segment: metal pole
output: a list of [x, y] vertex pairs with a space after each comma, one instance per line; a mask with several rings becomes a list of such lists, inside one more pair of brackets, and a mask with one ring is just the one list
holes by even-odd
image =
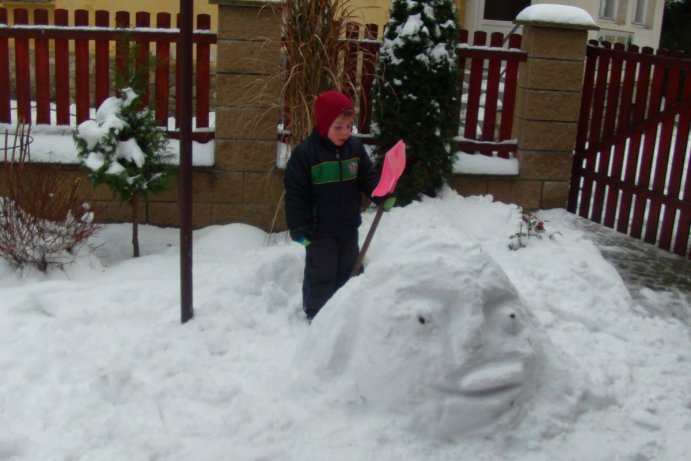
[[180, 87], [179, 96], [179, 128], [180, 132], [179, 189], [180, 239], [181, 289], [181, 322], [185, 323], [193, 317], [192, 249], [192, 104], [192, 38], [193, 16], [193, 0], [180, 0], [180, 17], [179, 21], [180, 37], [178, 44], [180, 48], [178, 68], [179, 72], [179, 79], [177, 83]]

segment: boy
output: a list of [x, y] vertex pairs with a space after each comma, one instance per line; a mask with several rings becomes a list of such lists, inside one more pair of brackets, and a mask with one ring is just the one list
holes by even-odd
[[[311, 135], [294, 150], [286, 166], [284, 182], [286, 192], [285, 205], [286, 218], [291, 238], [305, 246], [306, 254], [303, 287], [303, 308], [310, 321], [334, 293], [347, 282], [359, 253], [358, 238], [358, 228], [361, 223], [361, 192], [370, 197], [378, 183], [379, 178], [361, 142], [351, 136], [354, 113], [352, 101], [342, 93], [332, 90], [319, 95], [314, 106], [316, 126]], [[393, 206], [395, 199], [391, 197], [385, 201], [384, 207], [387, 211]]]

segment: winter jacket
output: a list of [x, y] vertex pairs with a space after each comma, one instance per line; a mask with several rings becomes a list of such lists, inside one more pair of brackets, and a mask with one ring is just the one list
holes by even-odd
[[361, 223], [361, 192], [370, 197], [378, 182], [379, 178], [361, 142], [352, 136], [341, 146], [334, 145], [328, 138], [321, 135], [315, 129], [307, 139], [294, 150], [286, 166], [284, 182], [286, 192], [285, 203], [286, 220], [292, 239], [299, 240], [302, 236], [312, 239], [329, 235], [337, 235], [343, 231], [357, 228]]

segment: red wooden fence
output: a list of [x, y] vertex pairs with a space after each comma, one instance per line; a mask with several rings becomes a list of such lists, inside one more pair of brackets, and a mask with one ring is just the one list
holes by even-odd
[[[375, 74], [377, 55], [381, 44], [377, 39], [379, 30], [377, 24], [368, 24], [364, 26], [363, 35], [361, 36], [360, 26], [356, 24], [349, 24], [347, 30], [348, 46], [343, 58], [347, 77], [351, 83], [345, 87], [349, 96], [358, 106], [356, 124], [359, 128], [359, 134], [367, 137], [370, 133], [370, 128], [372, 113], [371, 102], [372, 90]], [[358, 72], [358, 60], [362, 61]], [[352, 88], [356, 89], [357, 94], [353, 94]]]
[[[460, 151], [498, 156], [507, 158], [517, 151], [517, 141], [511, 138], [517, 86], [519, 63], [527, 59], [526, 53], [520, 50], [521, 36], [515, 33], [505, 38], [501, 33], [488, 34], [480, 31], [474, 33], [472, 45], [468, 41], [468, 31], [461, 30], [457, 52], [460, 70], [461, 106], [461, 128], [457, 139]], [[355, 124], [358, 128], [359, 135], [365, 143], [371, 143], [370, 124], [372, 117], [371, 99], [377, 56], [381, 43], [377, 40], [378, 28], [373, 24], [366, 25], [363, 32], [356, 23], [348, 26], [348, 45], [342, 58], [347, 77], [352, 84], [344, 87], [357, 89], [349, 92], [357, 107]]]
[[653, 55], [653, 49], [631, 46], [625, 50], [623, 45], [591, 42], [587, 51], [582, 103], [576, 143], [574, 164], [568, 210], [678, 254], [691, 258], [689, 235], [691, 224], [691, 193], [689, 140], [691, 120], [691, 61], [660, 49]]
[[[472, 44], [468, 42], [468, 32], [462, 29], [457, 53], [459, 58], [461, 98], [461, 126], [459, 140], [459, 150], [468, 153], [478, 153], [508, 158], [517, 151], [517, 141], [511, 138], [515, 106], [519, 64], [527, 59], [527, 54], [520, 50], [521, 36], [517, 34], [511, 34], [506, 38], [500, 33], [492, 33], [487, 43], [487, 33], [480, 31], [474, 33]], [[508, 42], [508, 48], [504, 48], [504, 42]]]
[[[123, 69], [130, 40], [139, 47], [138, 66], [148, 66], [148, 57], [150, 53], [155, 57], [154, 82], [143, 82], [146, 89], [153, 85], [153, 93], [141, 95], [146, 103], [153, 96], [156, 118], [163, 126], [168, 127], [168, 117], [177, 114], [177, 104], [173, 111], [169, 106], [170, 77], [180, 71], [171, 67], [170, 58], [178, 53], [179, 30], [171, 27], [171, 14], [157, 13], [155, 27], [152, 27], [150, 13], [138, 12], [132, 25], [129, 12], [118, 11], [115, 15], [116, 28], [111, 28], [109, 11], [97, 11], [92, 22], [87, 10], [75, 10], [73, 19], [74, 25], [69, 26], [69, 12], [63, 9], [55, 9], [51, 25], [48, 12], [42, 9], [34, 10], [33, 24], [29, 26], [29, 14], [27, 9], [14, 9], [14, 24], [8, 27], [7, 10], [0, 7], [0, 123], [12, 123], [12, 95], [16, 100], [16, 120], [27, 123], [68, 125], [89, 119], [91, 109], [96, 108], [115, 91], [110, 63], [114, 60], [119, 68]], [[194, 139], [204, 141], [213, 138], [213, 130], [209, 129], [211, 46], [216, 43], [216, 35], [210, 31], [210, 15], [200, 14], [197, 18], [197, 28], [192, 35], [196, 56], [195, 72], [196, 78], [196, 125]], [[13, 45], [15, 64], [14, 93], [10, 76], [11, 45]], [[70, 58], [70, 45], [74, 51], [73, 67]], [[176, 136], [176, 129], [169, 128], [170, 135]], [[116, 50], [113, 57], [110, 49]], [[70, 111], [73, 103], [76, 110]]]
[[[67, 125], [89, 119], [90, 111], [115, 91], [110, 64], [113, 60], [123, 69], [128, 44], [120, 39], [124, 34], [140, 48], [139, 65], [146, 66], [148, 53], [152, 53], [156, 60], [151, 94], [142, 95], [146, 102], [152, 97], [156, 117], [163, 126], [168, 126], [168, 117], [177, 113], [179, 107], [169, 108], [170, 79], [178, 71], [170, 65], [170, 58], [177, 52], [178, 30], [171, 28], [171, 16], [165, 12], [157, 14], [155, 28], [151, 28], [150, 13], [138, 12], [133, 25], [128, 12], [117, 12], [114, 19], [119, 28], [108, 27], [111, 19], [108, 11], [97, 11], [92, 22], [86, 9], [74, 11], [74, 26], [69, 26], [68, 11], [56, 9], [50, 26], [47, 10], [35, 9], [32, 26], [26, 9], [14, 9], [15, 24], [7, 28], [7, 10], [0, 7], [0, 123], [12, 123], [11, 99], [14, 94], [17, 102], [16, 118], [29, 123]], [[511, 138], [519, 62], [526, 60], [526, 54], [520, 50], [521, 35], [512, 34], [505, 39], [499, 32], [488, 37], [485, 32], [476, 32], [470, 45], [467, 31], [461, 31], [458, 50], [462, 107], [458, 143], [460, 151], [508, 157], [516, 151], [516, 141]], [[348, 29], [349, 45], [343, 55], [343, 63], [357, 93], [350, 95], [358, 106], [356, 125], [367, 143], [372, 115], [371, 95], [379, 46], [377, 25], [369, 24], [362, 30], [355, 24]], [[196, 119], [195, 140], [213, 139], [213, 130], [209, 129], [210, 89], [210, 49], [217, 39], [210, 29], [209, 15], [199, 15], [193, 39], [196, 53]], [[11, 43], [14, 47], [16, 84], [12, 92], [9, 64]], [[74, 65], [71, 69], [70, 46], [74, 51]], [[32, 104], [35, 104], [36, 120], [32, 120]], [[73, 115], [70, 104], [75, 106]]]

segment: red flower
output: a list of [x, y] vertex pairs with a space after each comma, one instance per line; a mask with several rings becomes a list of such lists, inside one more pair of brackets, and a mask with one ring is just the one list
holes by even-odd
[[540, 221], [538, 220], [535, 226], [535, 229], [538, 231], [544, 231], [544, 226], [543, 221]]

